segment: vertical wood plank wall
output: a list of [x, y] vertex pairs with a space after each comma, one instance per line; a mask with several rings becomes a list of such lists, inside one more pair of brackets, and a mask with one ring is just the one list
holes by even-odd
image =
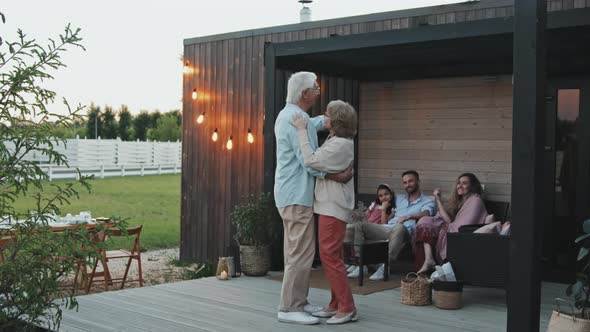
[[[435, 25], [514, 15], [512, 6], [493, 7], [494, 2], [490, 0], [491, 8], [482, 8], [484, 2], [467, 5], [460, 4], [437, 8], [436, 14], [409, 17], [403, 17], [367, 22], [326, 26], [312, 29], [291, 31], [204, 42], [184, 45], [184, 58], [190, 62], [193, 71], [183, 76], [183, 129], [181, 203], [181, 233], [180, 246], [181, 258], [199, 261], [216, 260], [218, 256], [227, 255], [233, 234], [229, 218], [230, 211], [243, 195], [263, 190], [264, 166], [263, 122], [264, 114], [264, 42], [278, 43], [310, 39], [329, 38], [332, 34], [345, 35], [417, 27], [424, 24]], [[491, 156], [481, 157], [483, 150], [474, 148], [468, 156], [458, 156], [466, 159], [497, 160], [498, 172], [481, 172], [484, 182], [490, 183], [490, 190], [503, 199], [509, 199], [509, 184], [504, 181], [509, 168], [504, 156], [506, 152], [505, 140], [496, 140], [500, 146], [490, 148]], [[368, 157], [377, 153], [373, 148], [360, 155], [366, 160], [364, 170], [357, 174], [361, 191], [371, 193], [376, 182], [390, 174], [381, 172], [375, 175], [368, 169], [375, 169], [374, 165], [368, 164]], [[553, 11], [590, 7], [590, 0], [547, 0], [548, 10]], [[431, 184], [448, 185], [447, 180], [456, 174], [433, 167], [424, 168], [424, 178], [439, 176], [445, 181]], [[329, 87], [322, 92], [337, 96], [349, 96], [349, 89], [359, 83], [355, 81], [333, 91]], [[436, 155], [443, 159], [454, 158], [458, 150], [439, 150]], [[499, 135], [510, 128], [485, 128], [489, 135]], [[249, 127], [255, 135], [255, 144], [248, 144], [245, 137]], [[233, 136], [234, 148], [230, 153], [224, 147], [229, 135]], [[210, 137], [216, 127], [219, 132], [219, 142], [213, 143]], [[201, 112], [206, 112], [204, 124], [199, 125], [195, 122]], [[191, 98], [191, 92], [196, 88], [201, 96], [195, 102]], [[364, 141], [362, 130], [360, 146], [372, 145]], [[420, 160], [419, 151], [414, 151], [414, 158]], [[400, 170], [410, 165], [399, 163]], [[441, 12], [440, 8], [449, 8], [447, 12]], [[499, 124], [501, 119], [495, 119], [494, 123]]]
[[487, 198], [509, 202], [511, 186], [512, 86], [510, 76], [468, 77], [361, 83], [360, 95], [359, 168], [359, 193], [373, 194], [380, 183], [388, 183], [398, 192], [403, 192], [400, 177], [402, 172], [412, 168], [420, 173], [423, 190], [429, 195], [434, 188], [439, 187], [448, 195], [458, 175], [463, 172], [473, 172], [485, 186]]

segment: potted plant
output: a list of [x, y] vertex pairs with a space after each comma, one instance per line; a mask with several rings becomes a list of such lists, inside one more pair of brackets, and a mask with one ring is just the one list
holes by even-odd
[[571, 331], [586, 331], [590, 330], [590, 242], [590, 219], [583, 221], [583, 234], [574, 241], [580, 248], [577, 258], [579, 265], [582, 266], [582, 270], [576, 274], [576, 279], [575, 283], [567, 287], [566, 292], [566, 296], [573, 296], [575, 309], [570, 315], [561, 313], [560, 310], [556, 311], [554, 310], [548, 327], [548, 331], [561, 331], [561, 327]]
[[271, 260], [270, 251], [270, 246], [277, 237], [281, 223], [279, 215], [272, 196], [269, 192], [249, 195], [245, 197], [242, 202], [235, 206], [230, 216], [232, 224], [234, 225], [236, 230], [235, 237], [240, 247], [240, 265], [243, 273], [250, 276], [261, 276], [266, 275], [270, 267]]

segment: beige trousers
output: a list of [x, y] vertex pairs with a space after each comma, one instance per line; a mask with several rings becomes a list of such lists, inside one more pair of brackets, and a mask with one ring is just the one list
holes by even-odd
[[313, 212], [312, 208], [299, 205], [293, 205], [277, 209], [283, 221], [284, 231], [284, 273], [281, 292], [279, 310], [288, 312], [303, 311], [303, 307], [308, 303], [307, 299], [309, 288], [309, 280], [315, 252], [315, 236]]
[[388, 227], [380, 224], [364, 223], [356, 223], [348, 225], [346, 239], [354, 241], [356, 243], [361, 243], [365, 240], [389, 240], [389, 260], [392, 261], [396, 260], [403, 247], [409, 240], [409, 234], [406, 228], [401, 224], [397, 224], [393, 227]]

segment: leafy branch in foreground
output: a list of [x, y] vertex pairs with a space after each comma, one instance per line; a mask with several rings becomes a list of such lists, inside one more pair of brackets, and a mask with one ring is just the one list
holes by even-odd
[[[75, 278], [98, 254], [104, 243], [96, 240], [107, 225], [98, 225], [94, 228], [82, 226], [68, 228], [61, 232], [54, 232], [49, 226], [51, 215], [60, 215], [62, 206], [77, 198], [81, 189], [89, 191], [91, 177], [83, 176], [78, 172], [77, 180], [60, 185], [48, 184], [46, 175], [37, 163], [27, 160], [27, 156], [33, 153], [44, 155], [51, 164], [68, 165], [67, 157], [57, 147], [67, 144], [65, 140], [49, 136], [50, 129], [57, 126], [70, 127], [79, 119], [79, 112], [85, 108], [81, 105], [72, 108], [66, 100], [62, 100], [66, 114], [51, 112], [47, 107], [56, 102], [57, 94], [43, 86], [46, 81], [53, 79], [53, 73], [65, 66], [61, 58], [64, 53], [72, 48], [85, 49], [81, 44], [80, 29], [75, 29], [68, 25], [62, 34], [42, 45], [19, 30], [14, 41], [0, 37], [0, 220], [22, 220], [8, 229], [0, 229], [0, 238], [10, 239], [0, 250], [0, 295], [0, 331], [30, 330], [35, 325], [44, 325], [54, 329], [59, 328], [63, 308], [77, 308], [76, 293]], [[25, 196], [33, 196], [35, 204], [25, 211], [16, 211], [14, 202]], [[4, 24], [5, 18], [1, 12], [0, 17]], [[123, 229], [123, 223], [116, 224]]]

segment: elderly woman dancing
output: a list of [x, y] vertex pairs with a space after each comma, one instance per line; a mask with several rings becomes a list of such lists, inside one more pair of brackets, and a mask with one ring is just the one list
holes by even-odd
[[[314, 212], [319, 214], [318, 230], [320, 259], [331, 289], [331, 300], [327, 308], [312, 314], [313, 316], [331, 318], [327, 320], [327, 324], [340, 324], [358, 320], [357, 313], [343, 262], [342, 252], [347, 223], [351, 222], [354, 205], [354, 181], [341, 183], [324, 178], [316, 178], [314, 205]], [[347, 169], [354, 160], [354, 143], [353, 139], [356, 134], [357, 120], [356, 112], [352, 106], [340, 100], [329, 102], [324, 118], [324, 127], [329, 130], [330, 134], [325, 143], [314, 151], [309, 141], [306, 120], [299, 115], [295, 115], [291, 124], [296, 127], [304, 165], [311, 168], [329, 173], [336, 173]]]

